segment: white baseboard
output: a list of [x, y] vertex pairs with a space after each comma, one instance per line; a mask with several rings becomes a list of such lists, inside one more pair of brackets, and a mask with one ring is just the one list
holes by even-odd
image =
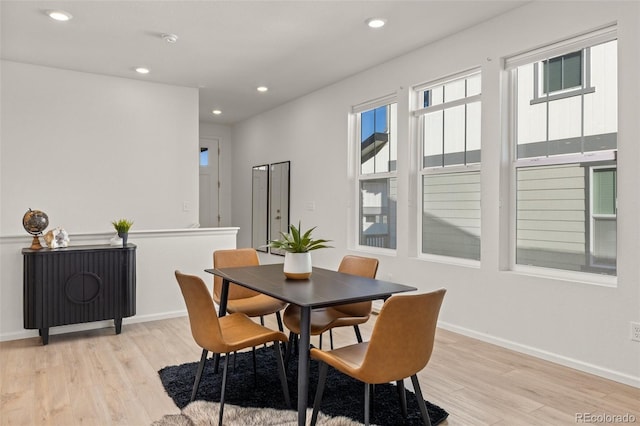
[[[49, 331], [50, 336], [60, 334], [97, 329], [114, 327], [114, 320], [104, 320], [86, 323], [74, 324], [62, 326], [51, 327]], [[187, 310], [176, 311], [144, 315], [137, 315], [123, 319], [123, 330], [129, 324], [153, 321], [159, 320], [187, 316]], [[39, 335], [37, 330], [26, 329], [16, 332], [0, 334], [0, 342], [3, 341], [17, 340], [35, 337]]]
[[608, 379], [638, 388], [640, 388], [640, 378], [608, 369], [578, 360], [553, 353], [493, 336], [450, 324], [439, 320], [438, 327], [463, 335], [502, 347], [542, 359], [561, 365]]

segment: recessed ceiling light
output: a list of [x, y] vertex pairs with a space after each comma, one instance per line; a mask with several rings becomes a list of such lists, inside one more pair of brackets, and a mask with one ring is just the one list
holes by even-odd
[[259, 86], [258, 88], [257, 86], [257, 91], [262, 92], [266, 92], [268, 91], [268, 87], [264, 86]]
[[222, 112], [222, 111], [218, 109], [214, 109], [213, 111], [212, 109], [212, 114], [216, 115], [220, 115]]
[[151, 71], [147, 68], [143, 67], [138, 67], [134, 70], [140, 74], [147, 74]]
[[49, 10], [45, 13], [51, 18], [57, 21], [64, 22], [68, 21], [72, 19], [72, 15], [69, 13], [65, 11], [61, 10]]
[[381, 18], [370, 18], [365, 21], [365, 22], [370, 28], [374, 28], [375, 29], [383, 27], [386, 23], [386, 20]]
[[178, 39], [178, 36], [174, 34], [168, 33], [166, 33], [161, 36], [167, 43], [176, 43]]

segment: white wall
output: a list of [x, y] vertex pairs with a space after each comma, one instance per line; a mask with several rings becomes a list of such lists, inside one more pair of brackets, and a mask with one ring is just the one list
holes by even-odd
[[[20, 249], [30, 246], [31, 238], [22, 228], [21, 219], [28, 207], [48, 212], [51, 227], [62, 226], [69, 232], [72, 245], [107, 243], [114, 234], [110, 221], [125, 217], [135, 220], [129, 241], [137, 244], [137, 314], [123, 323], [137, 321], [153, 320], [187, 313], [172, 272], [177, 269], [211, 279], [203, 270], [212, 266], [212, 252], [217, 249], [236, 247], [236, 228], [183, 229], [198, 221], [198, 91], [194, 89], [2, 61], [1, 65], [0, 216], [0, 340], [37, 336], [37, 331], [23, 329], [22, 260]], [[112, 321], [53, 328], [51, 334], [85, 328], [113, 326]], [[221, 140], [229, 142], [229, 130], [222, 128]], [[184, 200], [193, 207], [187, 212], [183, 211]]]
[[[352, 252], [357, 208], [349, 156], [347, 116], [352, 105], [393, 93], [398, 94], [398, 253], [374, 252], [381, 261], [378, 277], [416, 286], [423, 291], [445, 286], [448, 290], [441, 316], [441, 324], [450, 329], [640, 387], [640, 343], [630, 341], [630, 321], [640, 321], [640, 229], [636, 215], [640, 208], [640, 192], [636, 189], [640, 178], [639, 120], [640, 110], [637, 100], [640, 65], [640, 2], [534, 2], [483, 24], [437, 42], [253, 118], [233, 127], [233, 224], [241, 227], [238, 246], [250, 244], [251, 206], [250, 190], [252, 165], [291, 159], [291, 221], [317, 227], [317, 236], [333, 239], [334, 249], [313, 252], [314, 264], [335, 269], [342, 255]], [[510, 235], [510, 172], [508, 150], [506, 76], [501, 67], [503, 58], [612, 23], [618, 22], [619, 48], [619, 154], [618, 279], [614, 287], [516, 273], [508, 270]], [[409, 87], [477, 67], [482, 68], [482, 260], [479, 268], [418, 259], [415, 226], [417, 208], [412, 198], [419, 186], [413, 170], [408, 110]], [[315, 202], [315, 210], [309, 210], [309, 201]]]
[[[134, 229], [159, 229], [187, 227], [198, 222], [198, 89], [165, 85], [18, 63], [2, 61], [1, 85], [2, 89], [1, 180], [0, 235], [24, 234], [20, 219], [28, 208], [44, 210], [48, 215], [51, 227], [61, 226], [71, 233], [105, 231], [112, 228], [110, 221], [123, 217], [135, 220]], [[183, 211], [183, 201], [189, 202], [192, 207], [188, 212]]]

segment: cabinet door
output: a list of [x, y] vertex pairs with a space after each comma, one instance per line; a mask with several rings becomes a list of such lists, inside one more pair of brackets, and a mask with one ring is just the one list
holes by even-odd
[[42, 300], [43, 322], [40, 326], [52, 326], [72, 324], [83, 320], [83, 305], [75, 302], [82, 300], [83, 276], [82, 278], [83, 253], [58, 253], [51, 255], [39, 256], [41, 263], [42, 279], [36, 283], [43, 295]]
[[121, 249], [93, 251], [85, 253], [83, 275], [84, 306], [87, 317], [90, 321], [123, 317], [121, 305], [123, 276], [122, 272], [123, 260], [126, 253]]

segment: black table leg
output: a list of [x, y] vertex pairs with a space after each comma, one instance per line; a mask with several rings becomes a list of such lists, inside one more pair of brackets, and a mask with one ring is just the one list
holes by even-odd
[[298, 426], [304, 426], [306, 423], [306, 412], [308, 395], [309, 381], [309, 361], [310, 339], [310, 321], [311, 307], [301, 307], [300, 339], [299, 344], [298, 386]]

